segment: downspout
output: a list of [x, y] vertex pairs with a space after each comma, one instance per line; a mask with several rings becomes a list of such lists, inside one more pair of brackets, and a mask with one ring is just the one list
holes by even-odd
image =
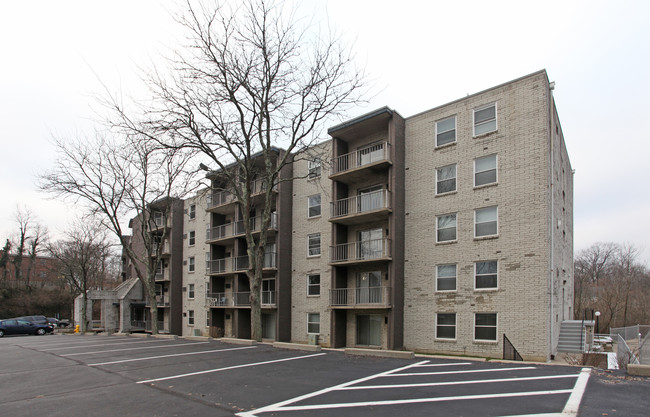
[[550, 182], [549, 187], [551, 200], [550, 209], [550, 282], [550, 308], [548, 344], [548, 349], [549, 355], [553, 355], [554, 315], [554, 277], [553, 275], [555, 267], [554, 258], [554, 232], [555, 228], [554, 207], [554, 152], [553, 117], [553, 90], [555, 86], [555, 82], [550, 82], [548, 88], [548, 101], [547, 101], [549, 116], [548, 126], [549, 130], [550, 160], [550, 165], [549, 169], [550, 175]]

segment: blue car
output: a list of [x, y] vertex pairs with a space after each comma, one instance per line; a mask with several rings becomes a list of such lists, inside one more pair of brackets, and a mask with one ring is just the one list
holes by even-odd
[[15, 334], [25, 334], [44, 335], [48, 333], [52, 333], [53, 329], [48, 325], [38, 324], [22, 319], [8, 319], [4, 320], [0, 320], [0, 336]]

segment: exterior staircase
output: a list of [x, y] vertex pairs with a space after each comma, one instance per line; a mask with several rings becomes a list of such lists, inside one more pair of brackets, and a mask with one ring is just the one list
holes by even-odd
[[559, 338], [557, 349], [558, 352], [567, 353], [582, 353], [585, 351], [587, 336], [585, 328], [587, 326], [593, 326], [593, 321], [572, 320], [568, 320], [561, 323]]

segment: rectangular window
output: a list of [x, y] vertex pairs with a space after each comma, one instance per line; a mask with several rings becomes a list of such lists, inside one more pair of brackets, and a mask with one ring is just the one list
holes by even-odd
[[318, 313], [308, 313], [308, 333], [315, 334], [319, 334], [320, 332], [320, 314]]
[[475, 325], [474, 338], [475, 340], [490, 341], [497, 341], [497, 313], [475, 313]]
[[435, 337], [439, 339], [456, 339], [456, 313], [437, 313], [436, 316], [436, 333]]
[[189, 218], [191, 219], [195, 219], [196, 215], [196, 206], [195, 204], [191, 204], [189, 210]]
[[441, 194], [449, 192], [456, 191], [456, 164], [452, 164], [436, 169], [436, 194]]
[[436, 146], [442, 146], [447, 144], [456, 142], [456, 115], [448, 118], [436, 122], [435, 128], [436, 130]]
[[437, 268], [436, 291], [456, 291], [457, 272], [457, 268], [456, 264], [449, 264], [447, 265], [438, 265]]
[[192, 326], [193, 324], [194, 326], [194, 312], [193, 310], [189, 310], [188, 313], [188, 325]]
[[189, 246], [194, 246], [195, 244], [195, 231], [190, 231], [189, 234], [188, 242]]
[[321, 215], [321, 196], [322, 195], [318, 194], [317, 195], [313, 195], [308, 197], [308, 216], [309, 218], [316, 217]]
[[475, 109], [473, 114], [474, 120], [474, 136], [477, 136], [497, 130], [496, 103], [492, 103], [492, 104]]
[[307, 291], [307, 295], [310, 296], [316, 296], [320, 295], [320, 274], [311, 274], [306, 278], [308, 278], [307, 283], [308, 286]]
[[321, 169], [322, 163], [320, 158], [316, 157], [311, 160], [308, 161], [308, 176], [309, 178], [313, 178], [320, 177], [321, 175]]
[[489, 207], [475, 210], [475, 237], [494, 236], [498, 234], [498, 227], [497, 223], [498, 211], [496, 206], [492, 206], [494, 207]]
[[497, 288], [498, 280], [498, 265], [497, 261], [484, 261], [480, 262], [475, 262], [475, 289], [493, 289]]
[[321, 253], [321, 238], [320, 233], [315, 233], [317, 234], [312, 234], [308, 235], [308, 256], [319, 256]]
[[190, 257], [188, 261], [188, 272], [194, 272], [195, 270], [195, 259], [194, 257]]
[[452, 241], [456, 240], [456, 226], [457, 228], [456, 213], [441, 216], [437, 216], [437, 242], [441, 242]]
[[188, 298], [190, 299], [194, 299], [195, 295], [195, 285], [193, 284], [189, 284], [188, 287]]
[[497, 155], [495, 154], [484, 157], [478, 158], [474, 160], [474, 186], [480, 186], [497, 182]]

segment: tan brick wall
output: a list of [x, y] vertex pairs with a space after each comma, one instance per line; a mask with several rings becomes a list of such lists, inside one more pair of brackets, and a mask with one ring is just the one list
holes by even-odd
[[[329, 221], [331, 194], [331, 183], [328, 178], [329, 172], [329, 166], [327, 160], [331, 155], [331, 140], [313, 147], [306, 155], [299, 158], [294, 165], [293, 200], [293, 230], [292, 237], [293, 254], [292, 267], [292, 321], [291, 338], [293, 342], [304, 343], [308, 342], [307, 323], [308, 313], [320, 313], [320, 331], [319, 340], [321, 345], [329, 347], [330, 339], [330, 326], [329, 295], [331, 272], [328, 264], [329, 248], [331, 241], [331, 225]], [[321, 257], [307, 257], [307, 235], [321, 232]], [[321, 177], [312, 179], [306, 178], [308, 171], [308, 158], [319, 155], [324, 159]], [[308, 218], [307, 203], [308, 196], [321, 193], [321, 217]], [[307, 274], [320, 273], [321, 279], [320, 296], [307, 296]]]
[[[546, 74], [539, 74], [434, 109], [406, 120], [406, 214], [405, 325], [405, 347], [416, 351], [443, 352], [500, 357], [502, 352], [502, 336], [504, 332], [523, 355], [532, 358], [545, 358], [548, 354], [549, 284], [549, 217], [550, 213], [548, 188], [549, 158], [547, 88]], [[498, 155], [498, 184], [474, 189], [473, 184], [473, 159], [494, 153]], [[474, 209], [498, 206], [498, 238], [478, 240], [474, 238]], [[474, 291], [474, 261], [498, 260], [498, 289], [491, 291]], [[493, 343], [473, 342], [474, 314], [482, 312], [498, 313], [497, 341]], [[478, 137], [473, 137], [473, 108], [497, 102], [497, 131]], [[457, 163], [457, 192], [442, 196], [435, 196], [435, 169], [453, 163]], [[436, 264], [457, 263], [457, 291], [452, 293], [435, 293]], [[456, 312], [456, 342], [442, 342], [434, 340], [436, 312]], [[456, 143], [439, 149], [435, 147], [435, 121], [452, 115], [457, 116]], [[457, 243], [436, 244], [436, 215], [457, 213]]]

